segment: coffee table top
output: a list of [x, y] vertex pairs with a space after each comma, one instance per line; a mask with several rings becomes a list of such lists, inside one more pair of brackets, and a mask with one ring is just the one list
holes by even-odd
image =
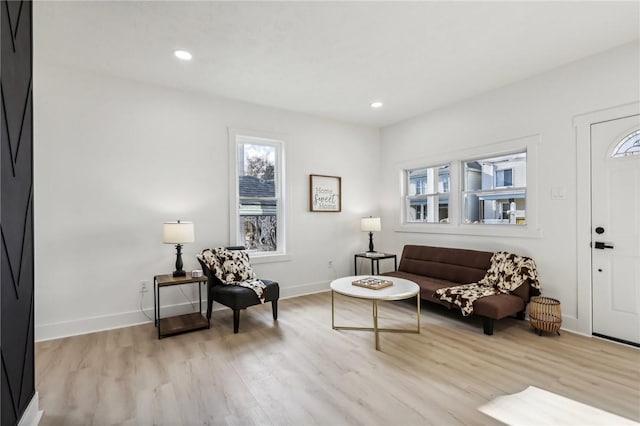
[[371, 277], [371, 275], [360, 275], [358, 276], [350, 276], [337, 279], [331, 282], [330, 286], [333, 291], [340, 294], [351, 297], [374, 300], [401, 300], [416, 296], [419, 291], [419, 286], [414, 282], [401, 278], [386, 276], [375, 276], [395, 283], [391, 286], [376, 290], [361, 287], [353, 285], [352, 282], [356, 280]]

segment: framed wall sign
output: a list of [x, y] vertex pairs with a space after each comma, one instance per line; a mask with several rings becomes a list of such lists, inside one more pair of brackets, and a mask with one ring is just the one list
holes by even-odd
[[310, 211], [315, 212], [341, 212], [341, 177], [334, 176], [316, 175], [310, 174]]

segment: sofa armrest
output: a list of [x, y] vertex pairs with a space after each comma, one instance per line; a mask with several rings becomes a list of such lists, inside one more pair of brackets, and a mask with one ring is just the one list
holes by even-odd
[[536, 296], [540, 294], [539, 290], [531, 286], [529, 279], [510, 294], [518, 296], [524, 300], [525, 304], [529, 303], [531, 297]]

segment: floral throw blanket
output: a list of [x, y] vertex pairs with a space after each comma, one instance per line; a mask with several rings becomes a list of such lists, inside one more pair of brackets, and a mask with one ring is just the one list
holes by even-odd
[[540, 287], [537, 275], [535, 262], [530, 258], [505, 252], [495, 252], [491, 259], [491, 265], [484, 278], [477, 283], [468, 284], [440, 289], [436, 290], [435, 295], [441, 300], [449, 302], [457, 306], [461, 309], [463, 316], [467, 316], [473, 313], [473, 305], [474, 301], [487, 296], [510, 293], [524, 283], [528, 281], [532, 288], [539, 291]]
[[248, 254], [242, 250], [228, 250], [219, 248], [213, 249], [206, 249], [201, 252], [197, 256], [214, 274], [223, 284], [240, 286], [248, 288], [254, 291], [261, 303], [265, 303], [265, 292], [266, 286], [262, 281], [258, 279], [251, 267]]

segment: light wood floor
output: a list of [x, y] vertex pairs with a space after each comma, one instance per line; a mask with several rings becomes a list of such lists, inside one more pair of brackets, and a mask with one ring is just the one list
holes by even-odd
[[[143, 425], [147, 424], [328, 425], [354, 424], [373, 425], [411, 425], [500, 424], [476, 409], [497, 396], [519, 392], [532, 385], [634, 420], [640, 421], [640, 350], [564, 332], [559, 336], [537, 336], [526, 321], [510, 320], [497, 322], [494, 336], [483, 336], [479, 320], [462, 318], [432, 305], [423, 306], [421, 334], [381, 333], [381, 351], [375, 351], [373, 333], [361, 331], [336, 331], [331, 329], [331, 305], [329, 292], [280, 301], [280, 320], [273, 322], [269, 305], [253, 307], [241, 313], [240, 334], [233, 335], [231, 310], [215, 311], [211, 329], [158, 340], [151, 324], [39, 343], [36, 347], [37, 386], [44, 415], [41, 425], [108, 424]], [[371, 325], [371, 305], [365, 301], [336, 296], [337, 324]], [[380, 303], [381, 327], [410, 327], [415, 325], [415, 307], [403, 301]]]

